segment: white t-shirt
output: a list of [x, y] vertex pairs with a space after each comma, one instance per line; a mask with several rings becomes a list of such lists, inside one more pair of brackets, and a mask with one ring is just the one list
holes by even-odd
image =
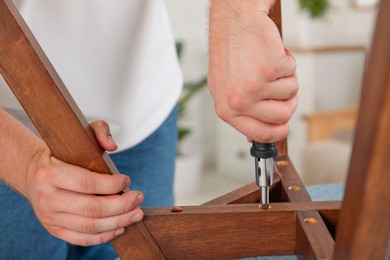
[[[175, 51], [174, 42], [163, 0], [13, 0], [43, 49], [62, 79], [88, 121], [103, 119], [109, 123], [113, 136], [121, 150], [128, 148], [140, 142], [158, 128], [170, 113], [177, 101], [181, 92], [182, 80], [180, 70]], [[0, 78], [0, 105], [20, 117], [21, 108], [1, 77]]]

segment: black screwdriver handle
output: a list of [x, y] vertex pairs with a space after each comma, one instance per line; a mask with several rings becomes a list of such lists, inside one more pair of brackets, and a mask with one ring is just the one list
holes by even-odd
[[278, 153], [277, 147], [276, 147], [275, 143], [261, 143], [253, 141], [252, 146], [250, 150], [250, 154], [254, 157], [259, 158], [263, 158], [263, 159], [276, 157]]

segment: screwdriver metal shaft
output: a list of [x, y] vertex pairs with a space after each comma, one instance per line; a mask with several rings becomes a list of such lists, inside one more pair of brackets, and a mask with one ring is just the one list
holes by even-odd
[[273, 178], [274, 168], [273, 158], [277, 155], [278, 152], [275, 143], [263, 143], [253, 142], [250, 151], [251, 155], [255, 158], [255, 178], [256, 184], [260, 187], [260, 191], [262, 208], [267, 209], [269, 204], [269, 186], [271, 186], [273, 182]]

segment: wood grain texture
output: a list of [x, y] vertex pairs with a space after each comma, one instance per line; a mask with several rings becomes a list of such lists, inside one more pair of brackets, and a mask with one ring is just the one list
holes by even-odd
[[167, 259], [226, 259], [248, 257], [252, 256], [294, 254], [295, 250], [295, 212], [278, 212], [276, 213], [268, 212], [266, 218], [261, 214], [257, 213], [239, 212], [238, 213], [218, 214], [202, 214], [197, 217], [185, 215], [181, 215], [153, 217], [146, 217], [145, 222], [148, 228], [163, 251]]
[[157, 245], [154, 237], [150, 232], [145, 224], [145, 219], [141, 222], [139, 222], [126, 227], [125, 233], [118, 237], [113, 240], [112, 244], [117, 254], [119, 255], [120, 259], [126, 260], [129, 259], [166, 259], [166, 258], [161, 250]]
[[390, 36], [388, 27], [390, 23], [390, 1], [381, 1], [377, 21], [372, 48], [369, 58], [363, 82], [360, 107], [350, 167], [347, 182], [344, 202], [340, 217], [336, 238], [335, 259], [390, 259], [390, 162], [389, 158], [390, 148]]
[[265, 210], [260, 207], [258, 203], [237, 204], [219, 205], [211, 205], [189, 206], [180, 206], [181, 210], [180, 214], [176, 214], [170, 210], [176, 207], [172, 207], [144, 208], [145, 215], [150, 216], [171, 215], [186, 215], [199, 216], [203, 214], [208, 214], [210, 213], [215, 214], [248, 213], [253, 213], [280, 212], [287, 211], [291, 212], [302, 211], [313, 211], [317, 210], [327, 212], [327, 211], [332, 212], [333, 210], [337, 211], [340, 210], [342, 203], [339, 201], [319, 201], [317, 202], [284, 202], [270, 203], [271, 207]]
[[[89, 169], [96, 172], [108, 174], [117, 173], [117, 170], [107, 154], [100, 148], [87, 122], [63, 83], [14, 5], [11, 0], [0, 0], [0, 72], [19, 101], [55, 157], [63, 161]], [[139, 255], [144, 252], [152, 252], [153, 259], [164, 258], [158, 247], [142, 222], [132, 228], [132, 232], [127, 232], [134, 246], [135, 255]], [[123, 245], [114, 241], [114, 247], [119, 250]]]
[[336, 236], [336, 230], [339, 218], [340, 212], [340, 210], [322, 210], [322, 209], [318, 211], [320, 214], [332, 237], [333, 237], [334, 240]]
[[[248, 184], [243, 186], [237, 189], [219, 197], [205, 203], [202, 205], [221, 205], [232, 204], [253, 203], [260, 203], [260, 193], [259, 186], [257, 186], [255, 182]], [[280, 202], [280, 178], [278, 174], [274, 174], [274, 183], [270, 187], [270, 202]]]
[[[283, 37], [282, 32], [282, 16], [281, 1], [277, 0], [271, 8], [270, 7], [269, 14], [270, 18], [273, 20], [278, 29], [281, 36], [282, 37]], [[278, 149], [278, 155], [281, 156], [286, 156], [288, 153], [287, 138], [277, 142], [276, 145]]]
[[182, 207], [182, 213], [172, 213], [170, 207], [151, 209], [145, 209], [145, 223], [168, 259], [226, 259], [252, 256], [294, 254], [295, 250], [296, 211], [319, 210], [340, 210], [341, 202], [300, 202], [298, 203], [271, 203], [271, 208], [267, 210], [260, 208], [258, 204], [209, 205]]
[[[318, 211], [312, 210], [313, 211], [297, 212], [297, 218], [296, 227], [297, 231], [296, 244], [296, 253], [300, 259], [327, 259], [332, 257], [334, 248], [334, 240], [326, 225]], [[289, 201], [290, 203], [297, 202], [310, 202], [311, 198], [291, 162], [288, 156], [278, 156], [276, 160], [277, 169], [281, 179], [281, 198], [285, 201]], [[305, 221], [306, 218], [315, 218], [317, 223], [309, 225]]]
[[296, 247], [297, 249], [296, 254], [298, 255], [298, 259], [331, 259], [333, 255], [334, 245], [334, 241], [329, 232], [318, 211], [301, 211], [297, 213], [297, 226], [296, 224], [297, 232]]
[[308, 193], [305, 186], [301, 180], [292, 163], [288, 156], [278, 156], [275, 160], [276, 167], [281, 180], [281, 195], [282, 201], [299, 202], [304, 202], [311, 201], [310, 195]]

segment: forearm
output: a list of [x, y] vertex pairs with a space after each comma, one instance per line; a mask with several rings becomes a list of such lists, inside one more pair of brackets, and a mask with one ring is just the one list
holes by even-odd
[[[240, 69], [247, 69], [241, 65], [254, 64], [251, 62], [242, 58], [263, 59], [265, 55], [264, 51], [271, 53], [273, 59], [266, 62], [260, 61], [255, 64], [262, 67], [259, 69], [277, 72], [278, 66], [281, 62], [285, 62], [287, 56], [284, 45], [275, 24], [268, 16], [268, 11], [275, 1], [271, 0], [211, 0], [210, 8], [209, 29], [210, 69], [217, 68], [221, 66], [229, 66], [228, 62], [239, 62], [236, 67]], [[285, 75], [271, 75], [270, 81]], [[242, 53], [249, 53], [253, 56], [242, 57]], [[272, 41], [272, 46], [269, 45]]]
[[267, 14], [269, 10], [276, 0], [221, 0], [211, 0], [210, 3], [210, 13], [215, 12], [221, 12], [226, 11], [236, 13], [244, 12], [248, 13], [248, 11], [253, 12], [267, 12]]
[[25, 196], [26, 196], [26, 184], [28, 168], [40, 154], [48, 149], [44, 142], [4, 110], [5, 109], [0, 108], [0, 159], [0, 179], [17, 190]]

